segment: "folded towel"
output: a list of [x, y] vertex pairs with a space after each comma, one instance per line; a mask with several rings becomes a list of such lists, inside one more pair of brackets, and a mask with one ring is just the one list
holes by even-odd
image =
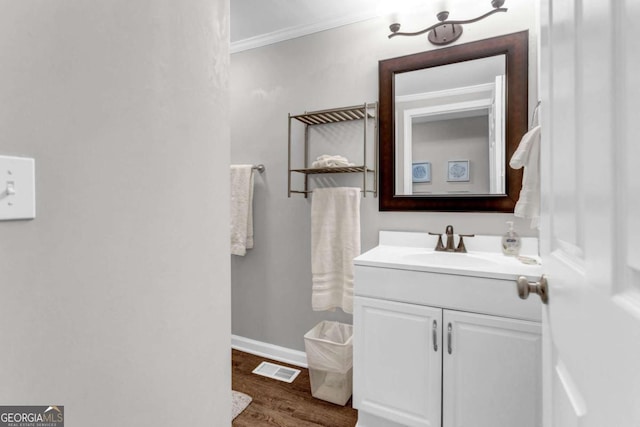
[[537, 125], [524, 135], [517, 149], [513, 155], [509, 164], [511, 168], [516, 169], [524, 168], [522, 187], [518, 201], [514, 210], [514, 216], [531, 219], [531, 228], [537, 228], [539, 219], [540, 209], [540, 149], [541, 127]]
[[231, 172], [231, 254], [242, 256], [246, 254], [247, 249], [253, 248], [253, 216], [252, 212], [253, 196], [253, 172], [252, 165], [231, 165]]
[[312, 164], [312, 168], [337, 167], [341, 167], [354, 166], [354, 164], [349, 162], [347, 158], [339, 155], [333, 155], [335, 156], [325, 154], [318, 157]]
[[342, 188], [319, 188], [313, 190], [311, 210], [312, 292], [312, 307], [314, 311], [333, 310], [338, 307], [349, 314], [353, 312], [353, 259], [360, 254], [360, 188]]

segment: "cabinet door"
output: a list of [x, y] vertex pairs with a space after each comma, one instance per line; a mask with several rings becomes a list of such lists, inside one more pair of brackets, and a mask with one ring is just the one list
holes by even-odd
[[541, 327], [539, 323], [468, 313], [444, 310], [443, 317], [443, 427], [541, 427]]
[[442, 328], [442, 309], [360, 297], [355, 297], [354, 303], [354, 407], [360, 410], [395, 422], [402, 425], [414, 427], [439, 427], [441, 422]]

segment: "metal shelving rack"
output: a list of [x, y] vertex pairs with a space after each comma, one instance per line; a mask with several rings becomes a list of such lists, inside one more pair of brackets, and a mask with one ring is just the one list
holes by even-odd
[[[364, 197], [371, 192], [377, 198], [377, 171], [375, 167], [378, 161], [378, 121], [378, 104], [374, 102], [355, 106], [309, 112], [296, 115], [289, 114], [288, 127], [288, 198], [293, 194], [304, 194], [306, 199], [311, 192], [308, 188], [308, 175], [319, 174], [352, 173], [362, 173], [362, 191]], [[313, 168], [309, 167], [309, 136], [308, 127], [312, 126], [352, 121], [363, 120], [363, 165], [356, 166], [340, 167]], [[305, 124], [304, 139], [304, 168], [292, 169], [292, 120], [296, 120]], [[368, 120], [374, 120], [374, 167], [367, 165]], [[292, 172], [304, 174], [304, 190], [292, 190]], [[367, 189], [368, 173], [373, 173], [373, 189]]]

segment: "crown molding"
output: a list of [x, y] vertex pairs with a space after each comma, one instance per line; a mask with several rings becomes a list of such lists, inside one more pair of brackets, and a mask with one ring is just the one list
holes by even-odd
[[310, 24], [296, 26], [236, 41], [230, 44], [230, 53], [232, 54], [277, 43], [284, 41], [331, 29], [371, 19], [379, 17], [375, 12], [353, 14], [333, 19], [326, 20]]

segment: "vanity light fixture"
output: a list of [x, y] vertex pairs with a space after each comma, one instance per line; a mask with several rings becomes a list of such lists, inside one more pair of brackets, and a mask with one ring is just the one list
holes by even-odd
[[389, 26], [391, 33], [388, 37], [391, 38], [397, 36], [414, 36], [421, 35], [428, 32], [428, 40], [435, 45], [447, 45], [457, 40], [462, 35], [463, 29], [462, 25], [477, 22], [497, 12], [507, 12], [508, 9], [502, 7], [506, 0], [492, 0], [491, 3], [493, 10], [475, 18], [467, 20], [448, 20], [449, 14], [448, 10], [437, 13], [437, 18], [439, 22], [429, 27], [417, 32], [399, 32], [401, 25], [398, 23], [394, 23]]

